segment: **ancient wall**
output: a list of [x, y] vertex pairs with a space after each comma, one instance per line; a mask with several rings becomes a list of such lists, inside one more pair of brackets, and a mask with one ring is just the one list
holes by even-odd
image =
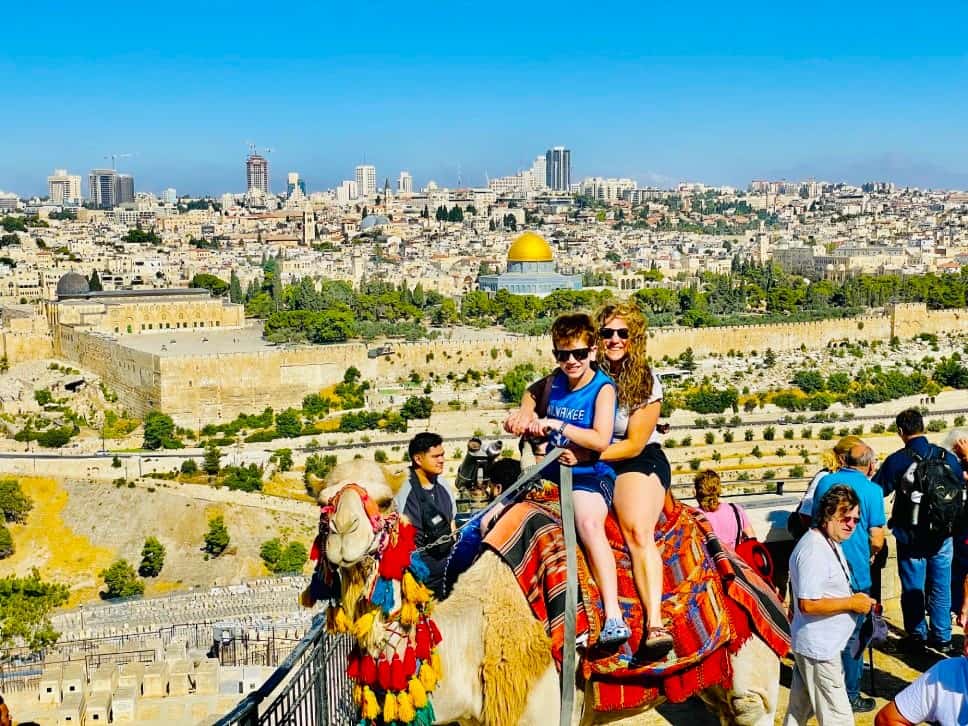
[[6, 359], [9, 365], [32, 360], [40, 360], [53, 357], [53, 350], [52, 339], [49, 333], [39, 332], [24, 332], [4, 331], [0, 336], [0, 355]]
[[391, 381], [407, 377], [412, 370], [425, 376], [431, 372], [444, 377], [449, 371], [459, 375], [472, 368], [482, 372], [492, 368], [503, 372], [515, 365], [531, 362], [543, 367], [551, 367], [554, 363], [550, 336], [530, 337], [499, 335], [485, 340], [438, 341], [392, 344], [392, 355], [378, 357], [374, 375], [379, 380]]
[[365, 379], [376, 378], [374, 362], [367, 358], [365, 345], [360, 344], [338, 345], [275, 349], [250, 353], [200, 355], [188, 357], [161, 357], [160, 362], [160, 393], [161, 409], [172, 416], [178, 425], [194, 428], [211, 421], [233, 419], [240, 413], [258, 413], [268, 405], [278, 410], [291, 406], [300, 407], [303, 396], [342, 381], [345, 370], [351, 366], [357, 367]]
[[109, 389], [118, 395], [119, 407], [141, 418], [152, 408], [158, 408], [161, 401], [161, 375], [157, 356], [121, 346], [112, 338], [76, 330], [67, 326], [59, 326], [56, 335], [58, 341], [59, 355], [98, 375]]

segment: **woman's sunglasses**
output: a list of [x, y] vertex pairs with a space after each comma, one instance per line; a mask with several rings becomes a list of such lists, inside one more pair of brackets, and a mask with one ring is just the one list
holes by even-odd
[[573, 357], [577, 361], [583, 361], [588, 358], [590, 351], [590, 347], [585, 347], [568, 350], [553, 349], [554, 358], [559, 362], [563, 363], [568, 361], [569, 357]]
[[601, 339], [607, 340], [611, 339], [614, 335], [618, 335], [619, 338], [623, 340], [627, 340], [630, 334], [628, 328], [616, 328], [602, 327], [598, 332]]

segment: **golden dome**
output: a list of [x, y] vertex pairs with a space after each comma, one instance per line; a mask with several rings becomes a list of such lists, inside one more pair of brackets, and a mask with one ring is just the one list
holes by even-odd
[[553, 255], [552, 248], [544, 238], [534, 232], [528, 231], [518, 237], [510, 247], [507, 257], [508, 262], [553, 262]]

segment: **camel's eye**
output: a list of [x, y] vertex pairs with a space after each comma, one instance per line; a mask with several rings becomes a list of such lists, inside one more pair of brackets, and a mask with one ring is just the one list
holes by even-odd
[[393, 502], [393, 497], [382, 497], [375, 500], [381, 512], [385, 512], [390, 509]]

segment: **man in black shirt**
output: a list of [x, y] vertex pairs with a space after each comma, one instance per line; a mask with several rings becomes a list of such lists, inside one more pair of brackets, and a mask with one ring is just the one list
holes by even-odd
[[[411, 467], [408, 477], [395, 498], [398, 509], [417, 530], [416, 542], [418, 547], [424, 547], [453, 532], [456, 507], [454, 497], [449, 487], [441, 475], [444, 468], [444, 451], [442, 438], [436, 433], [424, 432], [416, 435], [409, 444], [408, 451], [411, 461]], [[447, 540], [421, 552], [421, 557], [431, 571], [427, 584], [439, 600], [443, 597], [443, 581], [446, 562], [453, 544], [453, 540]]]

